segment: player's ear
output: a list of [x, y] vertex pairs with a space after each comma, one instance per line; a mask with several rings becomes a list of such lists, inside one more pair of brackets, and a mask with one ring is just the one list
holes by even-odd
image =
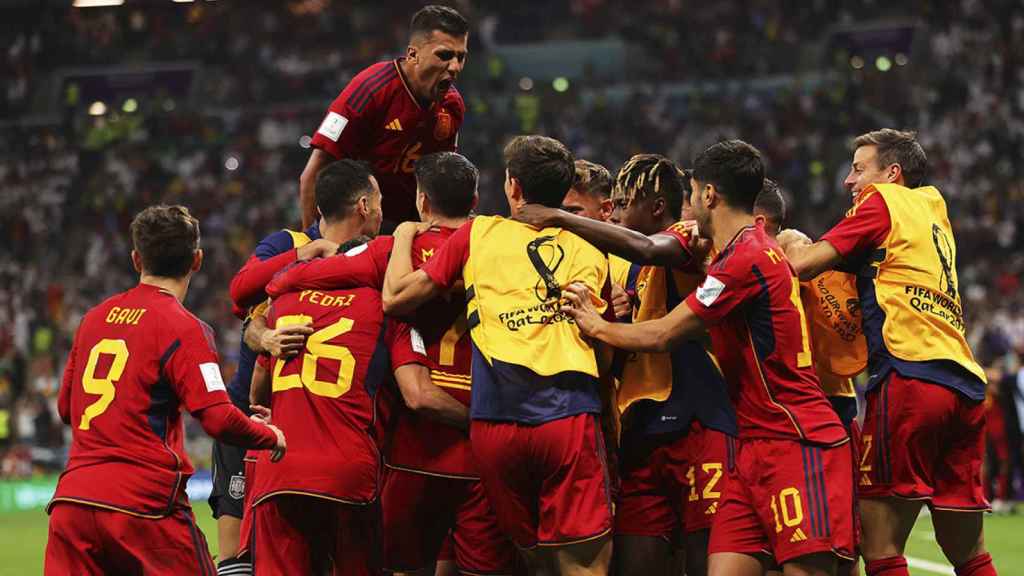
[[657, 196], [651, 204], [651, 210], [652, 216], [656, 217], [660, 217], [665, 211], [667, 209], [667, 205], [663, 197]]
[[370, 205], [369, 196], [363, 195], [358, 198], [356, 206], [361, 216], [368, 217], [370, 213]]
[[196, 249], [194, 252], [192, 265], [190, 269], [191, 272], [194, 273], [199, 271], [202, 265], [203, 259], [204, 254], [202, 249]]
[[471, 213], [475, 211], [478, 205], [479, 199], [479, 194], [475, 192], [474, 193], [473, 198], [471, 204], [470, 211]]
[[406, 54], [406, 60], [411, 62], [415, 62], [417, 58], [418, 54], [418, 47], [411, 43], [407, 45]]
[[600, 214], [602, 221], [606, 221], [610, 218], [612, 213], [614, 209], [614, 204], [610, 198], [605, 198], [600, 201]]
[[886, 177], [889, 183], [898, 183], [902, 178], [902, 168], [900, 164], [894, 163], [889, 166], [886, 172]]
[[131, 252], [131, 258], [133, 267], [137, 273], [142, 274], [143, 271], [141, 254], [137, 251], [133, 249]]

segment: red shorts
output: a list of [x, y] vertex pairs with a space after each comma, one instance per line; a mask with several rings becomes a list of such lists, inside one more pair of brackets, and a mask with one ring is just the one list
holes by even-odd
[[374, 547], [379, 541], [376, 506], [357, 506], [310, 496], [288, 494], [273, 496], [261, 502], [251, 509], [255, 536], [252, 552], [253, 574], [280, 575], [301, 574], [364, 575], [377, 574], [379, 562]]
[[641, 458], [636, 458], [638, 451], [629, 446], [623, 446], [621, 490], [616, 507], [615, 533], [622, 534], [670, 538], [674, 532], [681, 530], [688, 533], [709, 529], [717, 511], [723, 485], [727, 434], [704, 427], [695, 419], [686, 435], [674, 437], [659, 445], [640, 449]]
[[454, 559], [460, 571], [479, 574], [511, 574], [516, 553], [512, 544], [499, 528], [496, 517], [479, 480], [457, 479], [423, 474], [402, 470], [388, 469], [381, 498], [384, 536], [384, 566], [386, 570], [396, 572], [414, 572], [433, 563], [438, 558], [442, 543], [451, 532], [454, 542]]
[[928, 500], [931, 507], [946, 510], [989, 510], [989, 504], [985, 497], [982, 476], [984, 449], [985, 410], [983, 402], [971, 400], [944, 386], [901, 376], [893, 370], [882, 383], [866, 395], [867, 408], [862, 432], [859, 489], [860, 498], [897, 497], [911, 499]]
[[163, 575], [195, 574], [204, 576], [217, 574], [210, 555], [205, 538], [196, 526], [191, 509], [178, 509], [169, 516], [157, 519], [149, 519], [87, 505], [59, 502], [54, 505], [50, 514], [49, 533], [45, 556], [45, 575], [125, 573]]
[[766, 552], [781, 565], [800, 556], [830, 551], [846, 561], [854, 558], [857, 540], [853, 491], [853, 458], [849, 444], [828, 448], [807, 445], [791, 440], [750, 439], [735, 442], [735, 462], [726, 473], [726, 486], [710, 536], [709, 553], [733, 552], [755, 555]]
[[437, 555], [437, 562], [455, 562], [455, 553], [452, 535], [450, 532], [446, 536]]
[[612, 527], [612, 513], [607, 466], [601, 430], [594, 414], [580, 414], [533, 426], [515, 423], [474, 420], [471, 425], [471, 445], [482, 474], [482, 481], [497, 515], [499, 524], [516, 545], [524, 549], [536, 546], [557, 546], [599, 538], [609, 533]]

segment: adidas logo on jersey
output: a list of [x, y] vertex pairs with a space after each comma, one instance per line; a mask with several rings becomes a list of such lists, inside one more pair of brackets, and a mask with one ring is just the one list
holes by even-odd
[[390, 122], [385, 126], [385, 129], [395, 131], [402, 131], [402, 127], [400, 123], [399, 119], [396, 118]]
[[798, 527], [794, 532], [790, 538], [790, 542], [793, 543], [799, 542], [807, 540], [807, 538], [802, 529]]

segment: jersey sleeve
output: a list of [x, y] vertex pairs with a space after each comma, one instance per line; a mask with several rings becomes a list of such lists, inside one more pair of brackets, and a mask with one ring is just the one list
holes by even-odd
[[[76, 332], [71, 350], [68, 355], [63, 374], [62, 381], [58, 397], [58, 413], [61, 421], [67, 424], [71, 424], [71, 394], [74, 383], [76, 361], [79, 345], [79, 333]], [[81, 331], [81, 324], [78, 330]]]
[[685, 301], [689, 308], [708, 326], [720, 323], [726, 316], [750, 297], [752, 293], [752, 283], [756, 281], [756, 277], [749, 264], [743, 256], [734, 253], [714, 265], [699, 287], [689, 295]]
[[882, 195], [876, 191], [870, 190], [854, 207], [849, 210], [845, 218], [823, 236], [821, 240], [826, 241], [836, 249], [847, 264], [854, 264], [860, 261], [883, 243], [891, 228], [891, 217]]
[[673, 238], [677, 240], [681, 249], [685, 256], [685, 263], [678, 270], [688, 273], [701, 273], [700, 264], [693, 255], [689, 247], [693, 232], [691, 225], [685, 222], [677, 222], [667, 229], [659, 233]]
[[343, 254], [315, 260], [295, 263], [279, 272], [270, 282], [267, 287], [267, 294], [272, 298], [288, 292], [310, 289], [329, 290], [343, 288], [370, 287], [379, 290], [383, 290], [383, 283], [393, 239], [389, 236], [377, 238], [368, 243], [356, 247]]
[[389, 349], [391, 361], [392, 371], [406, 364], [420, 364], [426, 366], [430, 365], [426, 353], [425, 345], [422, 338], [417, 331], [405, 322], [392, 318], [387, 318], [388, 325], [385, 334], [385, 339]]
[[311, 145], [327, 153], [336, 159], [357, 156], [367, 141], [368, 128], [371, 124], [368, 119], [372, 99], [369, 95], [370, 90], [380, 79], [374, 77], [379, 74], [360, 74], [349, 83], [330, 105], [324, 118], [311, 140]]
[[445, 290], [451, 289], [461, 276], [464, 267], [468, 260], [470, 247], [470, 237], [473, 220], [464, 224], [450, 236], [446, 242], [430, 260], [424, 264], [421, 270], [425, 271], [433, 283]]
[[266, 298], [266, 287], [276, 273], [297, 258], [292, 237], [287, 231], [281, 230], [266, 237], [257, 246], [253, 255], [236, 274], [230, 285], [230, 294], [237, 316], [242, 311]]
[[196, 321], [186, 327], [171, 346], [174, 349], [164, 353], [170, 355], [163, 367], [163, 372], [186, 409], [192, 413], [217, 404], [230, 402], [220, 370], [216, 351], [213, 344], [212, 330]]

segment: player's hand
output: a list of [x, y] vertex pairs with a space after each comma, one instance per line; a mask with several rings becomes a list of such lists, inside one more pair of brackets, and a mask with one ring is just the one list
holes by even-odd
[[594, 296], [586, 285], [573, 281], [562, 293], [564, 301], [560, 310], [574, 319], [582, 334], [589, 336], [594, 336], [597, 330], [604, 321], [594, 305]]
[[616, 318], [632, 317], [632, 302], [628, 294], [623, 288], [618, 285], [613, 283], [611, 287], [611, 297], [613, 309]]
[[287, 446], [284, 434], [280, 429], [273, 425], [266, 425], [275, 433], [277, 440], [276, 444], [271, 454], [271, 462], [277, 462], [283, 458], [287, 448]]
[[777, 235], [776, 240], [784, 252], [788, 252], [793, 246], [806, 245], [812, 244], [811, 239], [805, 234], [795, 229], [787, 229], [782, 231]]
[[420, 233], [430, 229], [434, 225], [433, 221], [418, 222], [410, 221], [406, 221], [397, 226], [393, 234], [394, 238], [403, 237], [414, 237]]
[[713, 244], [711, 240], [700, 235], [698, 224], [695, 220], [682, 221], [684, 228], [688, 234], [689, 241], [687, 247], [694, 258], [701, 261], [705, 260], [712, 248]]
[[534, 203], [528, 203], [519, 207], [517, 212], [512, 219], [529, 225], [539, 229], [556, 226], [560, 210]]
[[303, 349], [306, 339], [314, 330], [309, 324], [286, 325], [272, 330], [267, 330], [261, 335], [260, 344], [263, 350], [275, 357], [288, 358], [297, 354]]
[[266, 425], [271, 424], [272, 413], [270, 409], [261, 405], [255, 404], [250, 404], [250, 410], [254, 413], [250, 415], [250, 419], [255, 422]]
[[332, 256], [336, 254], [340, 244], [321, 238], [297, 248], [297, 259], [302, 260], [309, 260], [315, 258]]

